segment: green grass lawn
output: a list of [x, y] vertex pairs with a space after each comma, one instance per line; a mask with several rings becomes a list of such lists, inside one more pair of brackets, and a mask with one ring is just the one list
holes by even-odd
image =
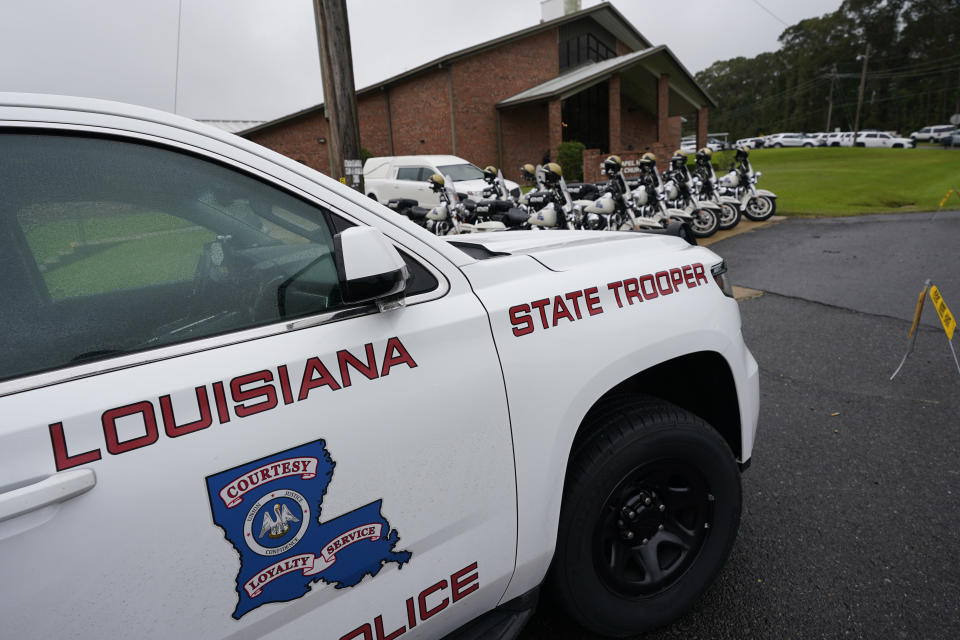
[[[754, 169], [763, 172], [758, 185], [777, 194], [777, 213], [788, 215], [819, 215], [834, 216], [897, 212], [934, 211], [950, 188], [960, 189], [960, 150], [932, 147], [912, 149], [822, 148], [759, 149], [751, 152], [750, 159]], [[960, 198], [952, 194], [944, 209], [960, 209]], [[729, 162], [718, 166], [718, 176], [727, 171]]]

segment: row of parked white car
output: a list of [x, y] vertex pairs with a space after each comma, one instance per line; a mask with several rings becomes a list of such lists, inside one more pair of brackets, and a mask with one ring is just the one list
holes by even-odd
[[886, 132], [872, 131], [860, 131], [857, 136], [855, 144], [853, 138], [853, 132], [787, 133], [780, 133], [761, 137], [740, 139], [735, 144], [755, 148], [805, 147], [809, 148], [830, 146], [835, 147], [854, 147], [911, 148], [916, 144], [913, 139], [894, 136]]
[[812, 133], [779, 133], [766, 136], [740, 139], [734, 145], [751, 148], [770, 147], [776, 148], [785, 147], [822, 147], [826, 146], [837, 147], [914, 148], [917, 142], [932, 142], [949, 146], [960, 146], [960, 131], [952, 125], [927, 126], [911, 133], [909, 137], [899, 137], [887, 132], [872, 130], [863, 130], [858, 133], [854, 142], [854, 133], [840, 131]]

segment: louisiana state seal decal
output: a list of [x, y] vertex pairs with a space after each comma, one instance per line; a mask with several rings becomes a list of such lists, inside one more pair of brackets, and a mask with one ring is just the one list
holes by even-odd
[[236, 620], [263, 604], [294, 600], [306, 594], [313, 582], [322, 581], [339, 589], [357, 586], [367, 575], [375, 577], [386, 562], [394, 562], [401, 568], [413, 555], [408, 551], [394, 551], [400, 537], [382, 514], [382, 500], [377, 500], [327, 521], [321, 521], [321, 506], [336, 465], [321, 439], [208, 476], [206, 482], [213, 519], [239, 554], [240, 566], [237, 578], [238, 603], [232, 615]]

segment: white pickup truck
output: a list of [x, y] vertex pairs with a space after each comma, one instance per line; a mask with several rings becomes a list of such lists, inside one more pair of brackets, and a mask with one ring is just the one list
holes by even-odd
[[719, 256], [674, 237], [628, 233], [520, 231], [440, 239], [326, 176], [241, 138], [150, 109], [80, 98], [0, 94], [0, 237], [2, 345], [0, 380], [0, 563], [5, 581], [0, 610], [4, 638], [159, 638], [298, 637], [350, 640], [436, 638], [454, 633], [513, 638], [534, 608], [539, 588], [550, 589], [578, 623], [596, 633], [625, 636], [666, 623], [694, 605], [723, 565], [736, 536], [741, 512], [740, 472], [750, 461], [758, 415], [758, 367], [741, 337], [739, 312]]

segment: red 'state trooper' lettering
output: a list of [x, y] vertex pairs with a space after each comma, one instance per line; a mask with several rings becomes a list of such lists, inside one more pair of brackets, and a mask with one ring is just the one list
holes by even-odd
[[[535, 300], [510, 307], [508, 311], [513, 333], [516, 337], [527, 335], [538, 329], [547, 329], [558, 326], [561, 321], [575, 322], [604, 312], [599, 296], [599, 288], [595, 286], [580, 290]], [[709, 282], [702, 262], [608, 283], [605, 288], [612, 292], [618, 308], [670, 295], [680, 291], [682, 287], [693, 289]]]

